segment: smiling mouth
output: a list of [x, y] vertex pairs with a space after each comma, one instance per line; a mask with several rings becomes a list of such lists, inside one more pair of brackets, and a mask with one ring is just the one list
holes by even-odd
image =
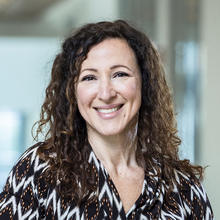
[[111, 108], [95, 108], [98, 112], [106, 114], [118, 111], [123, 105], [121, 105]]

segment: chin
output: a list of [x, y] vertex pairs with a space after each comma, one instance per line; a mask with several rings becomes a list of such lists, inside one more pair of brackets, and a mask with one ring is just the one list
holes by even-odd
[[114, 136], [116, 136], [122, 133], [118, 131], [113, 130], [115, 131], [100, 131], [99, 133], [103, 136], [109, 137]]
[[95, 129], [95, 132], [98, 132], [100, 135], [105, 136], [116, 136], [121, 134], [124, 133], [125, 129], [117, 127], [106, 127], [108, 126], [104, 127], [104, 126], [100, 129]]

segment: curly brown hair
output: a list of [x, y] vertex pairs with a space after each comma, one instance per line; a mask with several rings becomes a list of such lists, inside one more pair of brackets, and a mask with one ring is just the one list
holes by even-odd
[[86, 124], [79, 112], [77, 106], [75, 90], [75, 84], [78, 80], [81, 64], [85, 59], [91, 47], [108, 38], [117, 38], [124, 39], [132, 49], [136, 55], [142, 78], [142, 100], [139, 114], [137, 136], [137, 149], [136, 156], [138, 163], [140, 160], [147, 176], [153, 166], [157, 171], [157, 176], [165, 182], [170, 191], [175, 181], [175, 170], [178, 170], [187, 175], [193, 178], [202, 178], [203, 170], [202, 166], [192, 166], [188, 160], [180, 160], [178, 156], [178, 148], [181, 142], [177, 134], [177, 130], [172, 98], [171, 94], [166, 81], [164, 71], [158, 53], [146, 35], [131, 26], [123, 20], [118, 20], [114, 22], [101, 22], [88, 24], [75, 31], [72, 36], [66, 39], [62, 46], [62, 50], [56, 57], [52, 67], [51, 80], [46, 90], [46, 97], [42, 106], [40, 119], [37, 123], [38, 125], [36, 137], [46, 129], [45, 139], [38, 152], [41, 158], [49, 161], [49, 167], [46, 173], [48, 180], [58, 188], [58, 192], [65, 198], [70, 197], [78, 204], [84, 200], [88, 199], [92, 192], [96, 192], [97, 188], [97, 180], [88, 162], [90, 147], [87, 135]]

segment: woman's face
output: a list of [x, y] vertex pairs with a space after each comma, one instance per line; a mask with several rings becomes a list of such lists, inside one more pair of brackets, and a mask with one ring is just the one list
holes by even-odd
[[131, 125], [135, 125], [137, 120], [137, 116], [141, 103], [141, 76], [138, 64], [134, 53], [125, 40], [115, 38], [111, 38], [103, 41], [97, 45], [93, 46], [87, 55], [87, 58], [82, 62], [79, 78], [76, 87], [76, 94], [79, 111], [86, 122], [89, 135], [96, 133], [106, 136], [109, 136], [121, 134], [127, 130]]

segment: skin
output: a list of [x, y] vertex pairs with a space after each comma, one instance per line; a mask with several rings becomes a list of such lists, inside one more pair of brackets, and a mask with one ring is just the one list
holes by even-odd
[[103, 164], [107, 170], [119, 193], [125, 212], [129, 210], [141, 193], [144, 177], [144, 172], [142, 168], [138, 166], [135, 156], [136, 144], [136, 136], [138, 113], [141, 103], [141, 76], [138, 64], [134, 53], [125, 40], [119, 39], [107, 39], [102, 42], [92, 47], [87, 56], [87, 59], [82, 63], [79, 78], [76, 87], [76, 93], [78, 108], [87, 125], [88, 139], [96, 155]]

